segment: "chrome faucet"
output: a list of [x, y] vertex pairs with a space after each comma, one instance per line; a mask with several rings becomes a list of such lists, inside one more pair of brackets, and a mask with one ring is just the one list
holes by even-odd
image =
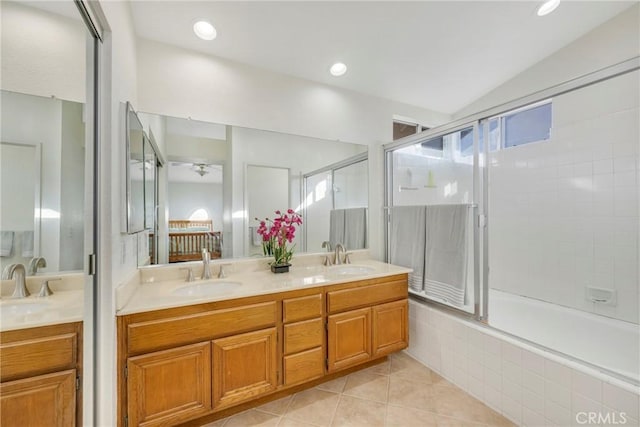
[[331, 243], [328, 241], [323, 241], [322, 244], [322, 248], [326, 248], [327, 250], [323, 264], [326, 266], [331, 266], [332, 262], [330, 254], [331, 250]]
[[47, 267], [46, 259], [43, 257], [35, 257], [30, 260], [27, 270], [27, 274], [30, 275], [35, 275], [37, 272], [38, 268], [43, 268]]
[[203, 270], [201, 278], [206, 280], [211, 279], [210, 260], [210, 255], [207, 249], [203, 247], [202, 252]]
[[335, 264], [338, 265], [342, 264], [342, 261], [340, 257], [340, 252], [344, 253], [346, 250], [344, 246], [340, 243], [337, 243], [335, 247]]
[[24, 298], [29, 296], [30, 294], [26, 286], [25, 277], [25, 270], [24, 265], [20, 264], [10, 264], [3, 270], [2, 275], [2, 280], [10, 280], [15, 278], [15, 286], [13, 294], [10, 298]]

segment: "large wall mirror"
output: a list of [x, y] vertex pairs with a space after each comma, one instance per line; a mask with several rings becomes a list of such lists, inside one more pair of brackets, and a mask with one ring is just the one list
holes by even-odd
[[[3, 348], [13, 347], [16, 356], [30, 367], [4, 379], [0, 424], [42, 425], [45, 414], [55, 413], [58, 421], [68, 425], [91, 425], [94, 413], [94, 348], [96, 332], [94, 294], [95, 276], [89, 276], [89, 254], [97, 254], [93, 225], [96, 220], [94, 183], [95, 123], [94, 61], [96, 40], [79, 13], [78, 2], [63, 0], [46, 2], [0, 1], [1, 60], [2, 72], [0, 93], [0, 267], [3, 271], [3, 284], [0, 305]], [[35, 337], [42, 342], [64, 338], [66, 363], [60, 365], [54, 356], [38, 369], [33, 370], [33, 351], [21, 344]], [[21, 284], [19, 264], [25, 267], [30, 295], [11, 297], [14, 288]], [[54, 278], [50, 285], [52, 297], [40, 298], [37, 291], [42, 282]], [[56, 423], [51, 417], [45, 424]]]
[[[16, 263], [25, 265], [28, 274], [56, 274], [62, 272], [82, 272], [84, 266], [85, 210], [85, 171], [87, 160], [85, 145], [85, 67], [87, 30], [73, 2], [62, 1], [52, 4], [2, 2], [2, 71], [0, 152], [1, 166], [0, 241], [0, 269]], [[48, 28], [47, 43], [43, 42], [35, 28], [36, 24]], [[56, 55], [44, 55], [56, 43]], [[35, 27], [30, 31], [30, 22]]]
[[[157, 169], [158, 177], [158, 229], [149, 236], [151, 242], [157, 236], [157, 257], [151, 262], [162, 264], [200, 260], [202, 248], [207, 248], [214, 258], [263, 257], [261, 243], [256, 233], [258, 222], [255, 218], [273, 218], [275, 210], [293, 209], [303, 215], [303, 228], [296, 236], [296, 253], [322, 251], [322, 241], [330, 240], [331, 211], [358, 207], [363, 216], [360, 235], [349, 249], [366, 248], [366, 214], [368, 189], [367, 146], [357, 144], [319, 139], [275, 132], [138, 112], [145, 131], [154, 135], [158, 149], [166, 161], [166, 167]], [[310, 173], [329, 170], [332, 181], [323, 183], [326, 189], [325, 197], [319, 194], [320, 187], [311, 187], [306, 181]], [[315, 230], [310, 235], [306, 230]]]

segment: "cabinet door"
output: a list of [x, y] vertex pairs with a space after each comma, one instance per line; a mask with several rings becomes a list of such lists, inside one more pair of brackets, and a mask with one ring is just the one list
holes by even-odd
[[234, 405], [276, 389], [277, 383], [277, 361], [276, 328], [270, 328], [263, 330], [241, 334], [219, 339], [213, 341], [213, 402], [214, 410]]
[[44, 426], [75, 426], [76, 406], [76, 369], [8, 382], [0, 384], [0, 424], [4, 426], [37, 427]]
[[211, 356], [210, 341], [134, 357], [128, 359], [128, 424], [134, 426], [173, 425], [205, 414], [211, 411]]
[[370, 359], [371, 355], [371, 308], [366, 308], [328, 316], [328, 371], [331, 372], [361, 363]]
[[384, 355], [406, 348], [408, 344], [408, 303], [406, 299], [372, 307], [372, 313], [373, 333], [372, 337], [373, 343], [373, 353], [374, 357]]

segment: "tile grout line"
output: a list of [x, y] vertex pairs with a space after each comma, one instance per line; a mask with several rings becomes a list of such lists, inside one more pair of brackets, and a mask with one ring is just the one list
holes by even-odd
[[[332, 417], [328, 426], [330, 427], [332, 426], [336, 416], [337, 412], [339, 406], [343, 395], [342, 396], [342, 391], [338, 396], [338, 401], [334, 410]], [[346, 387], [346, 382], [345, 385]]]
[[295, 397], [298, 393], [294, 393], [289, 400], [289, 401], [278, 423], [278, 426], [282, 423], [285, 418], [292, 403]]
[[383, 425], [386, 427], [387, 426], [388, 414], [389, 403], [390, 397], [391, 375], [390, 376], [391, 366], [391, 357], [389, 360], [388, 373], [387, 377], [388, 381], [387, 382], [387, 396], [385, 404], [385, 412]]

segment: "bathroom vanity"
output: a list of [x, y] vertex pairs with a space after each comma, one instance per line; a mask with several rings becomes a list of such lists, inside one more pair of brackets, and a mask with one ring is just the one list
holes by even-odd
[[65, 275], [52, 286], [54, 290], [52, 295], [40, 298], [36, 296], [41, 282], [50, 278], [43, 276], [31, 276], [27, 278], [27, 284], [32, 296], [11, 300], [9, 289], [13, 287], [13, 281], [5, 280], [1, 283], [2, 295], [0, 302], [0, 425], [33, 426], [47, 425], [64, 426], [82, 425], [83, 333], [83, 309], [82, 274]]
[[[146, 426], [174, 425], [194, 420], [192, 424], [205, 423], [302, 389], [336, 377], [406, 347], [408, 343], [407, 269], [373, 261], [367, 261], [358, 266], [315, 267], [293, 266], [291, 273], [275, 275], [268, 271], [232, 272], [229, 280], [214, 280], [185, 283], [184, 279], [156, 282], [159, 271], [152, 283], [140, 283], [118, 315], [119, 425]], [[213, 290], [218, 285], [223, 289], [218, 296], [206, 290], [207, 296], [181, 296], [183, 288], [209, 286]]]

